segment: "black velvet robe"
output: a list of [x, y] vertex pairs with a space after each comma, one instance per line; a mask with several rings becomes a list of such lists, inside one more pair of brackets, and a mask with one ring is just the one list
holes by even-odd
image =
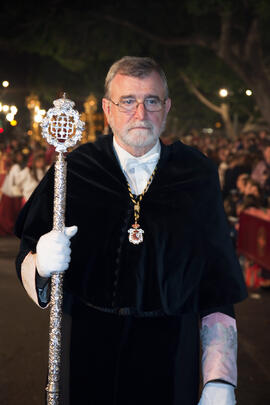
[[[98, 398], [94, 403], [125, 405], [149, 403], [156, 396], [155, 402], [170, 405], [193, 405], [197, 402], [198, 379], [198, 314], [240, 301], [246, 297], [246, 291], [240, 267], [230, 239], [220, 191], [217, 170], [214, 164], [200, 152], [179, 142], [169, 146], [162, 146], [156, 174], [141, 203], [140, 225], [144, 232], [144, 242], [137, 246], [128, 241], [128, 230], [134, 222], [133, 205], [130, 199], [125, 178], [113, 149], [112, 135], [101, 137], [95, 144], [84, 144], [68, 155], [66, 225], [78, 225], [79, 231], [72, 239], [72, 261], [65, 277], [65, 293], [68, 298], [67, 313], [72, 324], [69, 336], [71, 340], [70, 359], [70, 377], [71, 397], [78, 395], [77, 388], [80, 380], [92, 378], [94, 387], [113, 385], [106, 392], [112, 395], [101, 403]], [[16, 234], [22, 238], [21, 249], [17, 261], [17, 269], [20, 277], [20, 265], [29, 250], [34, 252], [38, 238], [52, 228], [53, 196], [53, 170], [51, 168], [22, 211], [17, 223]], [[121, 312], [123, 308], [128, 308], [133, 315], [124, 317], [95, 310], [91, 305]], [[101, 377], [106, 367], [106, 362], [111, 365], [111, 371], [102, 383]], [[96, 382], [98, 358], [102, 361], [100, 377]], [[144, 316], [155, 311], [161, 315], [152, 319]], [[140, 377], [144, 368], [148, 370], [145, 377]], [[115, 380], [113, 384], [110, 377], [113, 373]], [[91, 403], [90, 399], [85, 399], [85, 404]], [[110, 349], [111, 340], [116, 342]], [[102, 341], [100, 335], [108, 337]]]

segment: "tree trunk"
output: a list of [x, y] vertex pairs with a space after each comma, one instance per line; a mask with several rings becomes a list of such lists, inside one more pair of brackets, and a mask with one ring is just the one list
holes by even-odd
[[[270, 127], [270, 81], [264, 61], [260, 24], [258, 18], [254, 17], [250, 24], [250, 27], [244, 40], [241, 43], [241, 38], [237, 41], [233, 41], [231, 34], [232, 22], [232, 15], [230, 15], [227, 22], [227, 16], [221, 20], [221, 27], [223, 27], [224, 35], [221, 35], [220, 39], [219, 46], [216, 50], [216, 55], [219, 57], [246, 83], [247, 87], [253, 91], [253, 96], [261, 113], [263, 118]], [[226, 31], [226, 27], [229, 29]]]
[[[196, 33], [181, 37], [168, 37], [163, 35], [159, 35], [152, 31], [143, 28], [130, 21], [109, 15], [103, 14], [98, 16], [112, 23], [121, 25], [144, 36], [144, 37], [168, 47], [193, 46], [197, 46], [207, 48], [215, 53], [217, 57], [224, 61], [246, 84], [253, 92], [253, 95], [264, 119], [270, 128], [270, 81], [265, 67], [261, 36], [261, 28], [258, 16], [255, 14], [249, 24], [249, 28], [244, 36], [235, 37], [232, 30], [239, 25], [237, 16], [231, 11], [223, 12], [220, 15], [220, 37], [212, 37], [202, 32]], [[225, 111], [224, 113], [224, 123], [227, 123], [229, 131], [232, 134]]]
[[221, 117], [224, 123], [226, 132], [229, 138], [231, 139], [235, 139], [236, 137], [235, 129], [230, 116], [229, 109], [229, 105], [225, 103], [223, 103], [219, 106], [216, 105], [206, 98], [196, 87], [186, 75], [182, 72], [180, 72], [180, 75], [191, 91], [203, 104], [213, 111], [221, 115]]
[[249, 80], [250, 84], [250, 88], [253, 92], [253, 95], [256, 101], [258, 107], [265, 122], [268, 124], [268, 125], [270, 129], [270, 83], [268, 77], [262, 77], [261, 75], [258, 77], [252, 76]]
[[236, 59], [232, 59], [224, 58], [224, 62], [233, 70], [234, 70], [245, 83], [248, 89], [252, 90], [254, 98], [264, 120], [270, 128], [270, 81], [264, 65], [262, 61], [254, 56], [252, 63], [247, 63], [247, 65], [239, 64]]
[[222, 103], [221, 105], [221, 109], [220, 113], [225, 126], [226, 132], [229, 138], [233, 140], [234, 139], [236, 139], [236, 135], [234, 126], [231, 119], [229, 112], [229, 108], [228, 104]]

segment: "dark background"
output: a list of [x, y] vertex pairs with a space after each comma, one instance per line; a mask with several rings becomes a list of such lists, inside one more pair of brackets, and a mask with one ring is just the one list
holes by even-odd
[[[84, 1], [73, 2], [71, 6], [65, 1], [48, 0], [35, 6], [32, 2], [2, 2], [0, 13], [0, 82], [7, 79], [10, 83], [9, 88], [0, 90], [0, 101], [19, 105], [18, 121], [20, 126], [16, 130], [26, 130], [29, 126], [28, 112], [25, 106], [25, 97], [31, 93], [37, 94], [44, 108], [48, 108], [59, 94], [65, 90], [81, 109], [85, 99], [92, 91], [100, 102], [103, 92], [104, 78], [109, 67], [114, 61], [125, 55], [150, 56], [160, 62], [167, 75], [173, 103], [169, 118], [167, 132], [172, 132], [176, 138], [193, 128], [214, 127], [217, 121], [222, 121], [220, 114], [208, 107], [197, 98], [183, 79], [183, 73], [197, 89], [212, 103], [219, 106], [222, 101], [218, 93], [220, 88], [226, 87], [230, 93], [226, 100], [230, 107], [231, 118], [236, 118], [242, 126], [250, 119], [254, 120], [263, 119], [269, 126], [270, 86], [268, 74], [270, 56], [269, 51], [270, 34], [269, 29], [270, 3], [266, 0], [218, 0], [152, 1], [146, 0], [129, 4], [123, 1], [104, 1], [91, 5]], [[246, 97], [245, 90], [250, 88], [253, 92], [252, 97]]]
[[[37, 94], [44, 108], [50, 107], [53, 101], [65, 90], [75, 102], [79, 110], [83, 110], [83, 102], [90, 93], [94, 93], [100, 106], [106, 72], [114, 61], [126, 55], [150, 56], [160, 62], [167, 75], [173, 104], [168, 121], [167, 133], [177, 139], [192, 129], [200, 130], [205, 127], [214, 127], [218, 121], [225, 130], [221, 115], [204, 104], [194, 95], [194, 87], [209, 101], [216, 106], [220, 106], [219, 88], [226, 87], [230, 93], [226, 99], [232, 120], [237, 119], [240, 129], [249, 121], [270, 124], [270, 88], [269, 73], [270, 51], [270, 3], [266, 0], [228, 0], [148, 1], [128, 3], [123, 1], [102, 1], [89, 6], [89, 2], [75, 1], [70, 7], [65, 0], [40, 2], [35, 5], [31, 2], [2, 2], [0, 9], [0, 102], [18, 105], [18, 127], [11, 128], [0, 112], [0, 123], [6, 131], [0, 135], [0, 142], [9, 140], [14, 134], [19, 137], [31, 126], [25, 100], [31, 93]], [[47, 368], [48, 312], [38, 309], [26, 295], [15, 276], [14, 259], [18, 246], [16, 238], [0, 238], [0, 313], [0, 405], [28, 404], [33, 405], [42, 403]], [[270, 403], [270, 371], [269, 338], [270, 326], [269, 291], [251, 291], [247, 300], [236, 306], [239, 334], [239, 387], [237, 391], [238, 403], [242, 405], [266, 405]], [[11, 84], [6, 90], [1, 86], [2, 80], [8, 80]], [[252, 89], [252, 97], [246, 97], [245, 89]]]

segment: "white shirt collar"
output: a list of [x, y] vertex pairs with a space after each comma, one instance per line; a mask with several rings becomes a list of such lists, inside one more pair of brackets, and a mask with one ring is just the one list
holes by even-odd
[[[157, 153], [159, 157], [160, 155], [161, 148], [159, 138], [157, 141], [155, 145], [145, 154], [139, 157], [135, 157], [120, 146], [115, 139], [114, 135], [113, 138], [113, 145], [117, 156], [121, 166], [123, 170], [125, 169], [127, 161], [130, 159], [134, 159], [138, 161], [138, 164], [142, 158], [145, 163], [149, 157], [149, 160], [152, 160], [152, 155]], [[157, 159], [158, 161], [158, 156]]]

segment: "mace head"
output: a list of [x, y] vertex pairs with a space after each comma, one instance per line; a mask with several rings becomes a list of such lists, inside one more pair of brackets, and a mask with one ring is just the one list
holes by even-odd
[[53, 100], [54, 107], [48, 110], [46, 115], [41, 124], [42, 131], [42, 135], [47, 141], [51, 145], [55, 146], [57, 152], [66, 152], [68, 148], [73, 146], [81, 139], [83, 130], [84, 130], [85, 126], [84, 122], [80, 120], [80, 117], [78, 111], [73, 109], [75, 103], [72, 101], [66, 98], [66, 94], [64, 93], [63, 97], [54, 101]]

